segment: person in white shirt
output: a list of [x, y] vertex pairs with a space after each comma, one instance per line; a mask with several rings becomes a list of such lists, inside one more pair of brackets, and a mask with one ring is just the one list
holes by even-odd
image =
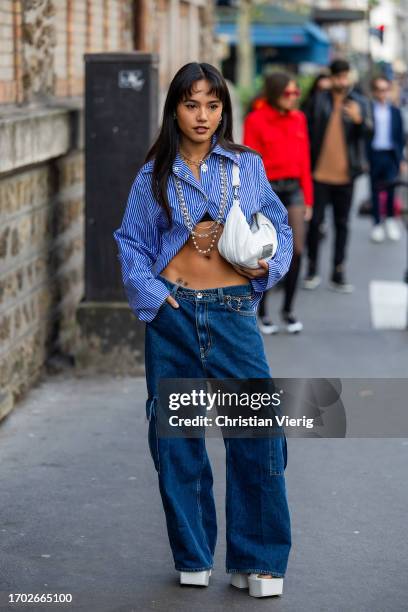
[[[374, 130], [373, 136], [368, 142], [368, 158], [370, 165], [370, 177], [372, 196], [372, 214], [374, 224], [371, 233], [372, 242], [383, 242], [386, 236], [395, 241], [400, 239], [400, 228], [395, 218], [394, 203], [394, 194], [395, 188], [393, 184], [398, 175], [403, 158], [404, 142], [404, 136], [402, 118], [400, 110], [389, 102], [389, 96], [391, 83], [385, 76], [374, 78], [372, 82]], [[387, 215], [384, 223], [382, 223], [379, 197], [380, 191], [386, 191], [386, 205]]]

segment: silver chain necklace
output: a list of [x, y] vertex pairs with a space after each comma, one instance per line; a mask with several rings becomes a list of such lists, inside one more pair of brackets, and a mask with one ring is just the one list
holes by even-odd
[[[206, 255], [213, 249], [219, 227], [222, 223], [226, 206], [227, 196], [227, 177], [223, 158], [220, 156], [219, 160], [221, 189], [221, 195], [219, 211], [210, 229], [206, 228], [207, 233], [200, 233], [194, 230], [194, 225], [186, 205], [180, 180], [177, 176], [173, 175], [177, 194], [184, 222], [191, 235], [193, 243], [197, 251], [201, 254]], [[211, 241], [208, 249], [201, 249], [196, 242], [196, 238], [206, 238], [211, 236]]]

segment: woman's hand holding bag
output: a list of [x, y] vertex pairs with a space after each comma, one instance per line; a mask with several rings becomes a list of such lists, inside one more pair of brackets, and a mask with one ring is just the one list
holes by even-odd
[[233, 164], [233, 204], [227, 217], [223, 232], [218, 242], [218, 249], [223, 258], [236, 266], [254, 269], [259, 269], [259, 260], [267, 260], [273, 257], [276, 251], [278, 242], [275, 228], [270, 220], [260, 212], [254, 214], [251, 227], [247, 222], [239, 203], [238, 191], [240, 183], [238, 166]]

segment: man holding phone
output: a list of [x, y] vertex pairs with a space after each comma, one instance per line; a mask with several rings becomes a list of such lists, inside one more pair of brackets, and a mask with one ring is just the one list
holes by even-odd
[[370, 110], [364, 98], [351, 89], [350, 66], [346, 60], [336, 59], [330, 66], [331, 89], [318, 94], [313, 105], [307, 113], [311, 147], [311, 158], [315, 196], [313, 214], [309, 227], [307, 242], [309, 264], [307, 275], [304, 282], [304, 289], [314, 289], [320, 285], [321, 280], [317, 273], [319, 238], [319, 227], [323, 221], [326, 204], [331, 203], [333, 207], [335, 230], [335, 240], [330, 288], [343, 293], [350, 293], [354, 288], [345, 280], [345, 254], [348, 235], [348, 221], [352, 200], [354, 180], [362, 171], [364, 140], [372, 131], [373, 127]]

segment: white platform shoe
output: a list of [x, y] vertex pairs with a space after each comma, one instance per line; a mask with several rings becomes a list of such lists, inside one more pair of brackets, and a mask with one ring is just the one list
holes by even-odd
[[189, 571], [191, 572], [183, 571], [180, 572], [180, 584], [184, 585], [203, 586], [208, 586], [209, 582], [209, 578], [211, 574], [211, 570], [205, 570], [203, 571]]
[[282, 595], [283, 591], [283, 578], [274, 577], [272, 578], [261, 578], [255, 573], [250, 574], [240, 573], [233, 573], [231, 577], [231, 585], [242, 589], [249, 588], [249, 595], [255, 597], [261, 597]]

